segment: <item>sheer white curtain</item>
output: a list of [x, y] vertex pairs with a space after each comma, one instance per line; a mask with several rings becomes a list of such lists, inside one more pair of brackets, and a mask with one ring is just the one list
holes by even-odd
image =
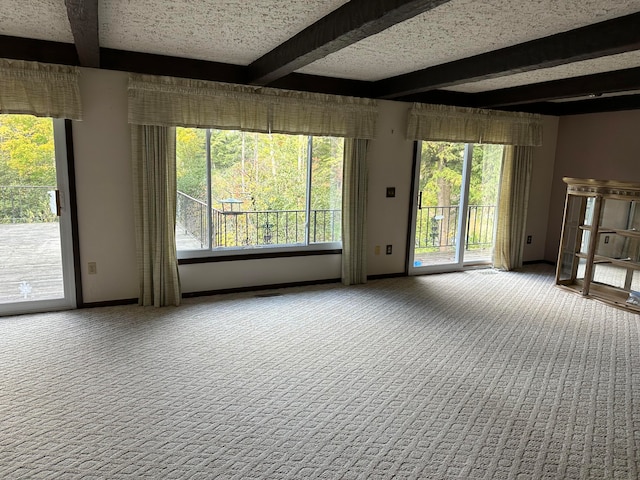
[[346, 139], [344, 149], [343, 190], [342, 253], [342, 283], [348, 285], [366, 283], [367, 275], [366, 255], [367, 251], [366, 235], [367, 223], [367, 185], [368, 181], [367, 174], [366, 155], [368, 144], [368, 140], [352, 139]]
[[496, 235], [493, 258], [493, 267], [507, 270], [512, 270], [522, 267], [529, 197], [532, 169], [533, 148], [529, 146], [507, 146], [504, 150], [502, 166]]
[[175, 155], [175, 128], [144, 125], [132, 125], [132, 143], [134, 194], [134, 210], [136, 226], [137, 262], [139, 277], [139, 304], [156, 306], [179, 305], [181, 298], [180, 283], [175, 243], [176, 190]]
[[63, 118], [74, 120], [82, 120], [82, 108], [78, 84], [79, 76], [79, 69], [75, 67], [5, 59], [0, 59], [0, 113], [9, 114], [29, 114], [42, 117]]
[[533, 147], [542, 145], [543, 137], [543, 126], [541, 116], [533, 114], [415, 103], [409, 111], [407, 138], [417, 140], [502, 144], [506, 145], [504, 153], [498, 205], [496, 239], [493, 262], [496, 268], [511, 269], [522, 266], [522, 261], [533, 153]]

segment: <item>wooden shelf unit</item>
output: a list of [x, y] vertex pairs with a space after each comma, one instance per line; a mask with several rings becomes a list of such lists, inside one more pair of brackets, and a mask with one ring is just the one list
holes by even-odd
[[628, 302], [631, 296], [640, 295], [640, 233], [640, 183], [569, 178], [565, 177], [564, 181], [567, 185], [567, 190], [561, 240], [556, 273], [556, 284], [587, 297], [594, 298], [615, 306], [640, 313], [640, 306]]

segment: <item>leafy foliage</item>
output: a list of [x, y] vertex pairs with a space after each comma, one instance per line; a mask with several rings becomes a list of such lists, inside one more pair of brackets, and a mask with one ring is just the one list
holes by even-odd
[[55, 185], [56, 181], [55, 172], [55, 157], [53, 133], [53, 125], [51, 119], [34, 117], [29, 115], [0, 115], [0, 185]]
[[[416, 230], [420, 236], [417, 240], [417, 247], [430, 246], [424, 251], [436, 251], [443, 245], [450, 246], [454, 245], [458, 219], [458, 208], [460, 204], [464, 159], [465, 144], [446, 142], [422, 142], [419, 187], [422, 197], [421, 206], [427, 214], [419, 216]], [[503, 149], [503, 145], [473, 145], [468, 202], [470, 209], [467, 226], [466, 239], [468, 245], [486, 245], [492, 243], [495, 206], [497, 202]]]
[[56, 184], [55, 155], [52, 119], [40, 118], [28, 115], [0, 115], [0, 222], [30, 222], [53, 221], [56, 217], [50, 212], [48, 190], [52, 190]]
[[[306, 198], [308, 136], [269, 134], [222, 130], [211, 130], [211, 177], [212, 203], [215, 208], [222, 208], [222, 200], [234, 199], [242, 201], [242, 209], [256, 211], [279, 210], [304, 210]], [[343, 139], [328, 137], [314, 137], [312, 147], [312, 209], [341, 208]], [[206, 203], [206, 130], [177, 128], [177, 178], [178, 190]]]

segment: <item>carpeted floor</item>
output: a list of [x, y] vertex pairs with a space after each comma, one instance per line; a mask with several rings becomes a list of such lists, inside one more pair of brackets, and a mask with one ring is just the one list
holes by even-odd
[[481, 270], [441, 275], [371, 281], [366, 286], [344, 287], [338, 284], [280, 290], [273, 296], [247, 293], [188, 299], [182, 307], [157, 309], [132, 306], [0, 318], [0, 479], [121, 479], [125, 478], [180, 479], [424, 478], [433, 479], [637, 479], [640, 473], [640, 317], [553, 287], [552, 267], [539, 265], [520, 273]]

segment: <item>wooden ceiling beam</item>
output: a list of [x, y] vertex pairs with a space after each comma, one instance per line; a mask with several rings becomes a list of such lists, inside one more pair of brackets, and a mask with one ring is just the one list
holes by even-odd
[[302, 67], [399, 23], [446, 3], [451, 0], [351, 0], [294, 36], [249, 65], [249, 84], [266, 85], [293, 72]]
[[622, 92], [634, 90], [640, 90], [640, 67], [551, 81], [532, 84], [484, 92], [474, 94], [473, 99], [475, 106], [488, 108], [546, 101], [591, 95], [600, 95], [606, 93]]
[[98, 25], [98, 0], [65, 0], [67, 13], [80, 63], [81, 66], [87, 67], [100, 68], [99, 28]]
[[0, 35], [0, 58], [4, 58], [38, 62], [77, 66], [79, 63], [77, 53], [73, 44], [9, 36], [4, 35]]
[[377, 97], [391, 99], [440, 88], [488, 79], [576, 62], [640, 49], [640, 12], [630, 15], [602, 22], [471, 57], [378, 81], [374, 87]]
[[609, 97], [588, 99], [579, 101], [569, 102], [560, 102], [554, 103], [555, 107], [555, 114], [560, 116], [593, 113], [620, 111], [632, 110], [636, 110], [640, 109], [640, 95], [635, 94], [625, 95]]

